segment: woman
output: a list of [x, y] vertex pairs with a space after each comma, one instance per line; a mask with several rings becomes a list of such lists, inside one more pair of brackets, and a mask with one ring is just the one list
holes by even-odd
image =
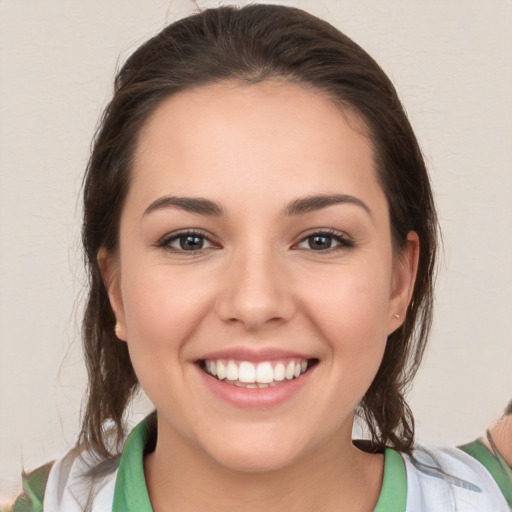
[[[89, 394], [78, 447], [43, 475], [44, 498], [32, 497], [32, 506], [42, 499], [47, 510], [283, 510], [461, 510], [506, 510], [510, 475], [492, 440], [490, 453], [481, 442], [462, 450], [414, 450], [414, 421], [402, 394], [419, 366], [430, 327], [437, 232], [437, 221], [429, 181], [418, 144], [389, 79], [362, 49], [329, 25], [299, 10], [273, 6], [210, 10], [171, 25], [136, 51], [117, 75], [115, 95], [105, 113], [85, 177], [83, 241], [90, 273], [90, 294], [84, 321], [84, 338], [89, 376]], [[123, 413], [139, 383], [154, 404], [157, 412], [134, 429], [124, 446]], [[370, 431], [370, 443], [352, 443], [353, 415], [362, 415]]]

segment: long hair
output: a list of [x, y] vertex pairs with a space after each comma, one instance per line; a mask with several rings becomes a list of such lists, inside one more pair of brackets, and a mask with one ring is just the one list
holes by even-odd
[[[126, 407], [138, 384], [125, 343], [119, 341], [114, 334], [115, 320], [97, 261], [98, 252], [102, 247], [114, 255], [118, 249], [120, 215], [130, 183], [130, 173], [138, 136], [149, 115], [167, 98], [177, 92], [227, 80], [256, 83], [275, 78], [308, 87], [325, 95], [343, 110], [354, 112], [365, 122], [374, 150], [376, 171], [389, 206], [393, 245], [397, 254], [402, 249], [409, 231], [416, 231], [420, 241], [419, 267], [413, 295], [403, 325], [389, 336], [382, 363], [373, 382], [359, 405], [358, 413], [365, 420], [374, 443], [406, 452], [411, 450], [414, 440], [414, 421], [403, 395], [421, 361], [431, 324], [437, 237], [437, 221], [429, 179], [419, 146], [393, 85], [375, 61], [353, 41], [329, 24], [299, 9], [268, 5], [252, 5], [243, 8], [229, 7], [210, 9], [173, 23], [143, 45], [129, 58], [116, 77], [113, 98], [103, 114], [84, 180], [84, 215], [82, 236], [89, 279], [89, 293], [83, 324], [83, 341], [89, 380], [87, 400], [78, 444], [106, 457], [116, 452], [124, 436], [123, 417]], [[116, 443], [106, 446], [105, 428], [114, 428]]]

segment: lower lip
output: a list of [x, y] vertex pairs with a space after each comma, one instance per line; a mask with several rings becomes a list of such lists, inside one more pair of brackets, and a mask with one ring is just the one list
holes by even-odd
[[310, 369], [299, 377], [267, 388], [246, 388], [226, 383], [204, 372], [201, 368], [197, 367], [198, 370], [204, 383], [211, 392], [221, 399], [239, 408], [267, 408], [279, 405], [289, 400], [300, 391], [301, 388], [307, 383], [314, 368]]

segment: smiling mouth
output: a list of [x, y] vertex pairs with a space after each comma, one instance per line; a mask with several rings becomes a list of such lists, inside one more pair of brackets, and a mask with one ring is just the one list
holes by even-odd
[[225, 360], [221, 359], [209, 360], [199, 360], [198, 364], [202, 371], [218, 380], [231, 385], [252, 389], [273, 387], [279, 385], [298, 379], [312, 368], [318, 363], [318, 359], [305, 359], [293, 358], [284, 360], [270, 361], [263, 361], [256, 363], [247, 361]]

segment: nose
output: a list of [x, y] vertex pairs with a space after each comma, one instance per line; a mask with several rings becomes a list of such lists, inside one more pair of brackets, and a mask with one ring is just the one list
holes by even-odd
[[217, 298], [216, 308], [218, 316], [225, 322], [242, 325], [247, 331], [254, 331], [286, 322], [295, 314], [295, 306], [292, 285], [283, 264], [278, 257], [269, 251], [248, 251], [235, 255], [227, 265], [223, 287]]

